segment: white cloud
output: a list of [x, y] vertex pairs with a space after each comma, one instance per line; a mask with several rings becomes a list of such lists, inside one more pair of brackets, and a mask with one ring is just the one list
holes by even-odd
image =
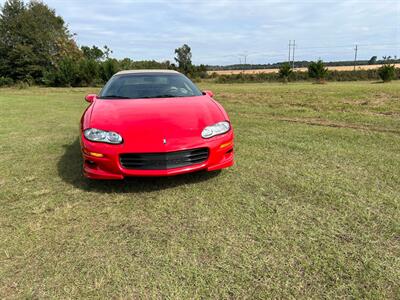
[[127, 56], [137, 59], [173, 59], [173, 49], [187, 42], [192, 48], [195, 63], [225, 64], [239, 62], [238, 53], [249, 52], [248, 59], [255, 63], [271, 62], [286, 59], [288, 40], [295, 40], [298, 45], [297, 53], [299, 59], [315, 59], [321, 56], [325, 60], [342, 59], [352, 59], [354, 43], [370, 46], [360, 46], [359, 58], [368, 58], [373, 55], [399, 55], [400, 43], [400, 1], [361, 1], [355, 0], [327, 1], [301, 1], [213, 0], [196, 1], [192, 0], [139, 1], [119, 0], [100, 1], [62, 0], [44, 0], [60, 14], [70, 26], [71, 31], [76, 33], [79, 44], [100, 45], [108, 44], [114, 51], [114, 55], [121, 58]]

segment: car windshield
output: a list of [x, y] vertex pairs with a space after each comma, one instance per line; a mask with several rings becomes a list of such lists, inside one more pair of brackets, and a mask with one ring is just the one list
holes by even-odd
[[181, 74], [153, 73], [139, 73], [137, 74], [124, 74], [113, 76], [107, 83], [102, 90], [99, 97], [101, 99], [132, 99], [155, 98], [187, 97], [198, 96], [202, 95], [202, 93], [188, 78]]

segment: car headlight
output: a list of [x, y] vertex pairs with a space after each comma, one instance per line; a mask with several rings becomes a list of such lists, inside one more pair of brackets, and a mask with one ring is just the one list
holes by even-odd
[[121, 144], [123, 140], [121, 136], [118, 133], [109, 131], [105, 131], [98, 129], [94, 128], [90, 128], [85, 130], [84, 131], [84, 135], [88, 140], [96, 142], [101, 142], [113, 144]]
[[222, 121], [213, 125], [205, 127], [201, 134], [202, 137], [205, 138], [210, 138], [214, 136], [223, 134], [229, 131], [230, 129], [230, 123], [226, 121]]

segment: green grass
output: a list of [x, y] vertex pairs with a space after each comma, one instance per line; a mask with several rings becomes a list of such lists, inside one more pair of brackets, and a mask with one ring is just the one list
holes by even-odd
[[258, 298], [400, 298], [400, 82], [378, 84], [361, 83], [299, 84], [255, 84], [219, 85], [202, 83], [201, 87], [213, 90], [230, 115], [236, 134], [236, 166], [220, 173], [202, 173], [166, 178], [132, 179], [122, 182], [92, 182], [82, 178], [79, 145], [77, 138], [79, 118], [86, 105], [82, 97], [94, 89], [0, 89], [0, 298], [225, 298], [251, 299]]

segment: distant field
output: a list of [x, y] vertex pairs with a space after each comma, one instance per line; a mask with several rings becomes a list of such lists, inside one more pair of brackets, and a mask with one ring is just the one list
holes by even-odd
[[[208, 71], [209, 74], [216, 73], [220, 75], [241, 74], [239, 73], [249, 74], [270, 73], [276, 73], [280, 70], [278, 69], [256, 69], [252, 70], [226, 70], [212, 71]], [[351, 71], [355, 68], [352, 66], [329, 66], [327, 67], [329, 70], [344, 71]], [[357, 65], [356, 70], [361, 70], [376, 69], [380, 67], [382, 65], [361, 65], [363, 66], [358, 66]], [[307, 68], [295, 68], [296, 71], [307, 71]], [[400, 64], [395, 64], [397, 68], [400, 68]]]
[[201, 84], [202, 89], [211, 89], [230, 114], [236, 134], [236, 166], [220, 173], [199, 173], [171, 178], [133, 179], [122, 182], [93, 182], [82, 178], [78, 131], [78, 121], [86, 105], [82, 96], [97, 89], [86, 88], [60, 88], [0, 89], [0, 299], [75, 299], [80, 298], [165, 299], [346, 299], [400, 299], [400, 82], [382, 84], [360, 83], [307, 84]]

